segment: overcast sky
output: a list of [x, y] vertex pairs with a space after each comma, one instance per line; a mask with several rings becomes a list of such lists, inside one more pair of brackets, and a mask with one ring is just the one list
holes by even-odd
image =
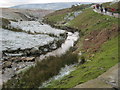
[[47, 3], [60, 2], [105, 2], [114, 1], [112, 0], [0, 0], [0, 7], [9, 7], [22, 4], [26, 4], [39, 3]]

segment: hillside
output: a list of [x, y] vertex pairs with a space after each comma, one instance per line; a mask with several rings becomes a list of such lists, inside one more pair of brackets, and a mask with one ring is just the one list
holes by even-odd
[[[73, 6], [69, 8], [58, 10], [49, 14], [44, 17], [43, 22], [48, 24], [55, 28], [62, 29], [73, 32], [79, 32], [80, 39], [79, 37], [79, 39], [74, 45], [65, 55], [61, 55], [60, 57], [56, 56], [54, 57], [50, 57], [40, 62], [37, 62], [37, 64], [24, 73], [25, 72], [21, 72], [17, 77], [15, 77], [7, 82], [4, 87], [8, 87], [7, 88], [11, 87], [18, 88], [18, 87], [23, 88], [39, 88], [43, 81], [44, 82], [48, 80], [52, 77], [58, 74], [61, 68], [62, 67], [66, 65], [74, 64], [78, 61], [78, 64], [73, 71], [69, 74], [57, 80], [53, 80], [48, 83], [45, 87], [46, 88], [72, 88], [80, 84], [82, 84], [90, 80], [94, 79], [98, 77], [117, 64], [118, 64], [118, 38], [120, 37], [118, 28], [119, 18], [113, 17], [92, 11], [94, 10], [91, 7], [92, 4], [87, 5]], [[117, 87], [117, 82], [112, 82], [115, 83], [111, 85], [110, 88]], [[106, 84], [102, 83], [101, 85], [105, 87], [107, 88]]]
[[[59, 3], [50, 3], [36, 4], [27, 4], [10, 7], [13, 8], [26, 9], [46, 9], [53, 10], [57, 10], [65, 8], [69, 8], [73, 5], [74, 5], [79, 3], [81, 2], [63, 2]], [[90, 4], [88, 3], [81, 3], [82, 4]]]
[[[77, 29], [80, 33], [80, 39], [76, 45], [75, 48], [78, 48], [73, 52], [76, 53], [81, 53], [82, 51], [82, 56], [79, 56], [79, 60], [80, 59], [84, 57], [86, 61], [84, 64], [77, 67], [77, 70], [74, 71], [69, 75], [65, 77], [60, 80], [51, 82], [49, 86], [47, 87], [54, 88], [71, 88], [79, 84], [83, 83], [87, 81], [95, 78], [102, 74], [102, 73], [106, 71], [111, 67], [118, 63], [118, 51], [117, 53], [118, 47], [118, 39], [119, 35], [118, 30], [118, 18], [111, 17], [106, 15], [99, 14], [95, 12], [90, 8], [82, 9], [82, 12], [84, 12], [80, 14], [72, 20], [67, 21], [67, 20], [63, 19], [69, 14], [67, 13], [73, 13], [72, 8], [68, 9], [70, 10], [66, 9], [57, 11], [52, 14], [47, 15], [45, 18], [45, 22], [50, 24], [53, 26], [61, 28], [62, 27], [69, 27]], [[65, 23], [60, 23], [63, 22]], [[64, 12], [66, 13], [63, 13]], [[111, 49], [108, 49], [109, 48]]]
[[0, 17], [12, 20], [16, 21], [14, 20], [29, 20], [40, 19], [38, 20], [43, 19], [41, 18], [48, 14], [54, 11], [52, 10], [46, 10], [42, 9], [32, 10], [28, 9], [30, 10], [26, 9], [21, 9], [7, 8], [0, 8], [2, 11], [2, 15], [1, 13]]

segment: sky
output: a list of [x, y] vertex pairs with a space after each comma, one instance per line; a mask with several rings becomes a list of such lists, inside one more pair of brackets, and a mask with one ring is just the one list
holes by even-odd
[[22, 4], [29, 4], [38, 3], [36, 4], [41, 3], [48, 3], [61, 2], [108, 2], [113, 0], [0, 0], [0, 7], [9, 7]]

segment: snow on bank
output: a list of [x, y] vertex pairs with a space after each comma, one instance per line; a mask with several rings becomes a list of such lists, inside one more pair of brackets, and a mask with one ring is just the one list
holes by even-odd
[[22, 29], [24, 31], [30, 32], [33, 33], [38, 33], [49, 34], [53, 34], [57, 36], [61, 35], [59, 34], [63, 34], [66, 32], [63, 30], [61, 30], [53, 28], [48, 25], [44, 25], [46, 24], [42, 25], [41, 26], [40, 22], [36, 21], [21, 21], [15, 22], [11, 21], [11, 26], [15, 28]]
[[52, 42], [56, 39], [52, 37], [51, 37], [48, 35], [41, 34], [35, 35], [28, 34], [23, 32], [15, 32], [3, 29], [1, 29], [2, 31], [2, 36], [3, 34], [2, 41], [2, 50], [6, 50], [10, 49], [11, 50], [15, 50], [19, 48], [23, 49], [30, 48], [34, 47], [41, 46], [48, 44], [51, 42]]

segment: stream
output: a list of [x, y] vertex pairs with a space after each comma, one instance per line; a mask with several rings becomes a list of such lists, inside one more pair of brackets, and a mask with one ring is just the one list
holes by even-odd
[[42, 55], [40, 56], [40, 60], [44, 60], [43, 59], [48, 57], [51, 56], [59, 56], [66, 53], [70, 48], [74, 46], [75, 41], [77, 41], [79, 37], [79, 33], [78, 32], [72, 33], [73, 32], [68, 32], [68, 34], [67, 38], [63, 44], [62, 43], [61, 47], [51, 52], [46, 53], [48, 54]]
[[[35, 61], [31, 61], [27, 62], [28, 61], [23, 61], [17, 62], [12, 60], [11, 62], [9, 58], [7, 58], [7, 61], [1, 60], [5, 62], [1, 62], [8, 65], [9, 65], [10, 63], [11, 67], [6, 68], [2, 70], [3, 72], [2, 71], [2, 76], [3, 82], [6, 82], [13, 77], [15, 76], [13, 75], [20, 73], [20, 72], [25, 70], [30, 67], [30, 66], [35, 65]], [[50, 56], [59, 56], [66, 53], [70, 48], [74, 46], [75, 42], [77, 41], [79, 37], [79, 33], [77, 32], [71, 33], [73, 32], [67, 32], [67, 37], [64, 43], [62, 43], [61, 47], [60, 47], [57, 49], [52, 51], [45, 54], [43, 54], [36, 58], [36, 60], [39, 60], [40, 61]], [[57, 76], [53, 77], [58, 79], [64, 76], [69, 74], [69, 73], [75, 69], [74, 66], [76, 65], [69, 65], [71, 66], [67, 66], [63, 68], [62, 67], [60, 72]], [[25, 57], [28, 58], [34, 58], [32, 57]], [[48, 81], [50, 82], [52, 80], [54, 80], [52, 79], [50, 80]], [[16, 32], [14, 36], [17, 35]], [[15, 57], [17, 61], [17, 59], [19, 58]], [[6, 41], [8, 38], [5, 38]], [[19, 43], [15, 44], [18, 45], [18, 44]], [[10, 32], [12, 31], [7, 31]], [[6, 31], [5, 29], [4, 31]], [[10, 38], [9, 39], [10, 41]], [[19, 39], [18, 40], [19, 42]]]
[[[61, 47], [54, 51], [50, 52], [45, 55], [41, 55], [40, 58], [40, 60], [42, 60], [50, 56], [59, 56], [66, 53], [70, 48], [74, 46], [75, 41], [77, 41], [79, 37], [79, 33], [77, 32], [74, 33], [68, 32], [68, 36], [64, 43], [61, 45]], [[43, 88], [49, 86], [47, 85], [51, 85], [49, 84], [54, 80], [59, 80], [65, 76], [71, 74], [69, 73], [73, 71], [77, 68], [75, 66], [78, 64], [72, 64], [70, 65], [66, 65], [65, 67], [61, 68], [61, 69], [58, 75], [54, 76], [48, 80], [42, 83], [42, 85], [38, 88]]]
[[58, 75], [54, 76], [48, 80], [42, 83], [42, 85], [38, 88], [44, 88], [48, 86], [48, 84], [49, 86], [51, 82], [55, 80], [59, 80], [65, 76], [70, 74], [70, 73], [76, 69], [75, 65], [76, 67], [77, 65], [78, 64], [74, 64], [70, 65], [66, 65], [65, 67], [61, 68], [61, 69]]

